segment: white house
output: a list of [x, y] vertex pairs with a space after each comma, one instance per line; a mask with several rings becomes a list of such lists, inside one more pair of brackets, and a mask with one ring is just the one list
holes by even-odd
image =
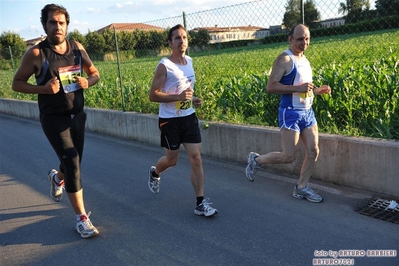
[[210, 37], [209, 44], [215, 43], [228, 42], [232, 41], [245, 40], [251, 40], [264, 38], [266, 36], [270, 35], [269, 29], [249, 25], [249, 26], [222, 27], [221, 27], [216, 26], [214, 27], [204, 27], [194, 28], [193, 31], [206, 30]]

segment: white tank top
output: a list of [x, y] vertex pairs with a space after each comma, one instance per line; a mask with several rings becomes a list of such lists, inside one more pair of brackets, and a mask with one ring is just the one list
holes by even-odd
[[[161, 90], [163, 92], [169, 94], [179, 94], [190, 86], [194, 91], [195, 76], [191, 57], [186, 55], [185, 57], [187, 64], [185, 65], [178, 65], [174, 63], [167, 58], [166, 57], [162, 58], [158, 65], [162, 63], [165, 67], [167, 72], [167, 76], [164, 85]], [[164, 118], [168, 118], [181, 117], [190, 115], [195, 112], [191, 99], [187, 101], [182, 101], [163, 103], [160, 104], [159, 113], [159, 117]]]

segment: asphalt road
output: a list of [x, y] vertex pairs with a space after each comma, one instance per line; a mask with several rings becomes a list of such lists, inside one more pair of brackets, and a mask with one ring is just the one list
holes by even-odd
[[[203, 157], [206, 180], [205, 196], [210, 197], [220, 214], [209, 218], [194, 215], [195, 197], [189, 178], [190, 167], [186, 155], [182, 152], [178, 164], [163, 174], [159, 195], [151, 193], [147, 186], [147, 170], [164, 154], [161, 147], [87, 132], [82, 172], [86, 209], [92, 212], [91, 220], [101, 233], [93, 239], [83, 239], [74, 231], [75, 216], [66, 197], [59, 203], [53, 202], [49, 195], [48, 170], [58, 166], [58, 162], [41, 129], [39, 122], [0, 114], [0, 265], [216, 265], [311, 265], [315, 264], [322, 265], [399, 265], [399, 225], [361, 215], [353, 210], [373, 195], [366, 192], [313, 181], [310, 186], [317, 189], [324, 198], [323, 203], [311, 203], [305, 200], [294, 199], [291, 195], [296, 178], [270, 173], [265, 169], [261, 170], [253, 183], [247, 181], [244, 171], [247, 162], [235, 163]], [[370, 257], [372, 250], [377, 250], [397, 255], [393, 257]], [[335, 251], [345, 255], [333, 260]]]

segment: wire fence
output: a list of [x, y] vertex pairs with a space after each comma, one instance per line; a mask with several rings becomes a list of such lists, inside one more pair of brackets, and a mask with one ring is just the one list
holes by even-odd
[[[399, 0], [379, 0], [369, 3], [361, 0], [341, 1], [322, 0], [314, 1], [289, 0], [285, 3], [278, 0], [248, 2], [189, 14], [182, 13], [178, 16], [140, 23], [116, 23], [84, 35], [71, 31], [67, 37], [80, 41], [85, 47], [101, 74], [101, 81], [92, 89], [86, 91], [86, 102], [87, 106], [157, 114], [158, 105], [148, 101], [148, 93], [155, 67], [162, 56], [167, 56], [170, 52], [166, 39], [168, 29], [178, 24], [184, 25], [189, 32], [189, 55], [193, 57], [196, 74], [195, 94], [203, 99], [204, 105], [196, 111], [198, 115], [203, 120], [272, 126], [277, 126], [277, 112], [279, 96], [266, 93], [266, 84], [275, 58], [288, 47], [287, 33], [294, 24], [303, 23], [310, 27], [312, 39], [306, 55], [313, 67], [315, 86], [327, 84], [333, 88], [332, 97], [316, 95], [314, 107], [321, 132], [354, 136], [364, 136], [399, 140], [399, 14]], [[2, 47], [2, 64], [10, 67], [10, 71], [0, 71], [10, 81], [11, 69], [18, 65], [22, 55], [12, 48]], [[11, 97], [15, 98], [34, 97], [10, 92], [4, 93], [0, 86], [0, 97]]]

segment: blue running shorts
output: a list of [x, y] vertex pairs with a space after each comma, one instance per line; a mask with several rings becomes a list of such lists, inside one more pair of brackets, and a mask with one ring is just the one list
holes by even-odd
[[289, 107], [285, 108], [279, 107], [278, 120], [280, 129], [285, 128], [296, 131], [300, 133], [306, 128], [312, 127], [313, 125], [317, 124], [313, 109], [312, 108], [306, 109], [308, 110], [293, 109]]

